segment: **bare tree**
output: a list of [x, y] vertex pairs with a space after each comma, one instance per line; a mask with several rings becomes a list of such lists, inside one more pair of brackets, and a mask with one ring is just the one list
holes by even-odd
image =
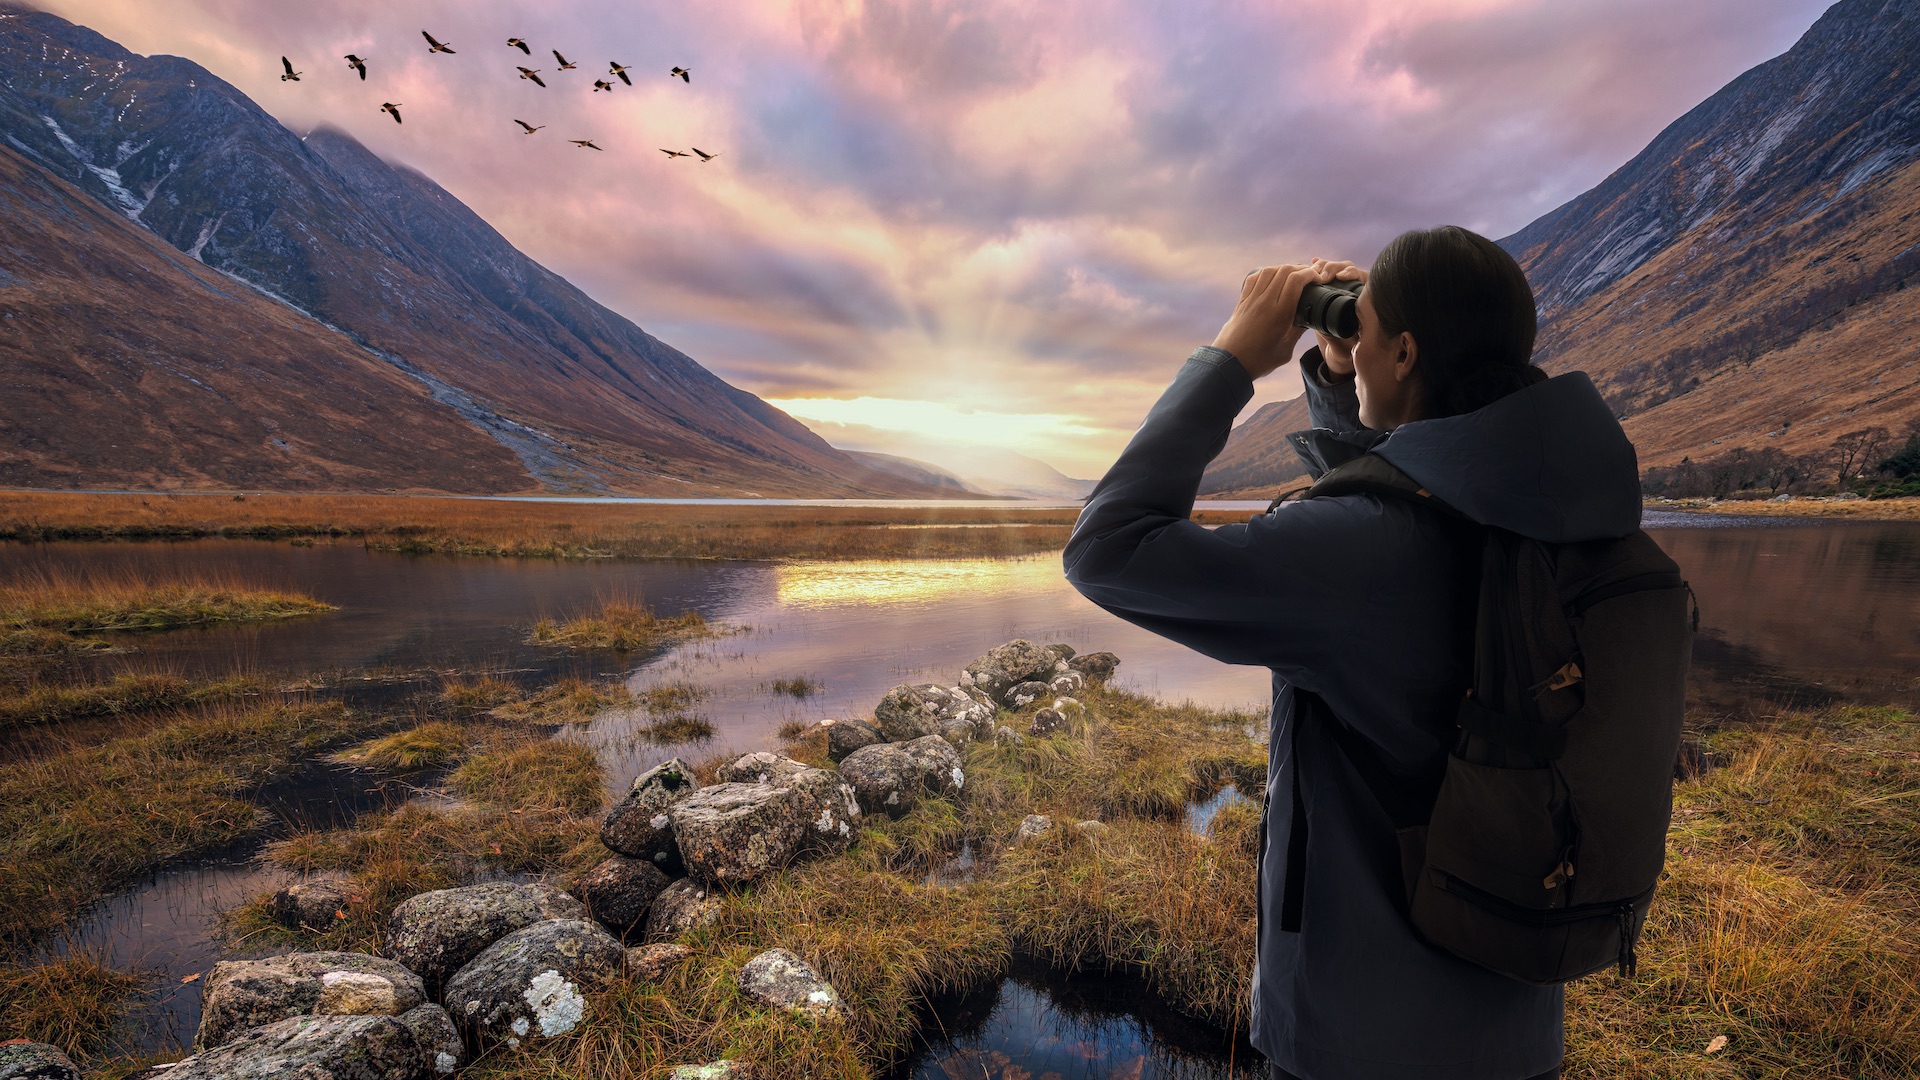
[[1836, 482], [1844, 486], [1866, 469], [1869, 462], [1874, 461], [1878, 453], [1887, 443], [1892, 434], [1884, 427], [1877, 426], [1847, 433], [1837, 438], [1831, 450], [1832, 462], [1836, 468]]

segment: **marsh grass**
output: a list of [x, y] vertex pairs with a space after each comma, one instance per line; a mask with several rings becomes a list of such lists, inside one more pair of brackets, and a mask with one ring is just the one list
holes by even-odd
[[9, 696], [0, 696], [0, 728], [57, 723], [70, 720], [153, 711], [260, 694], [266, 687], [258, 680], [244, 675], [215, 680], [195, 680], [165, 672], [121, 673], [105, 683], [78, 685], [41, 685], [26, 687]]
[[687, 611], [671, 617], [657, 616], [643, 604], [628, 600], [606, 600], [597, 611], [560, 622], [545, 618], [535, 623], [529, 634], [530, 643], [580, 649], [603, 649], [624, 652], [655, 648], [674, 643], [717, 636], [723, 631], [709, 625], [697, 612]]
[[331, 755], [331, 760], [358, 767], [391, 772], [402, 772], [449, 765], [466, 755], [471, 740], [468, 731], [459, 725], [445, 721], [429, 721], [407, 729], [376, 738]]
[[820, 681], [804, 676], [775, 678], [767, 685], [773, 695], [783, 695], [803, 700], [824, 690], [824, 686]]
[[38, 573], [0, 583], [0, 632], [10, 635], [26, 631], [50, 631], [71, 636], [107, 632], [152, 632], [230, 621], [260, 621], [290, 618], [334, 610], [333, 606], [293, 591], [262, 588], [237, 580], [202, 577], [173, 580], [153, 579], [131, 574], [83, 576]]
[[521, 700], [524, 696], [520, 688], [508, 681], [491, 675], [484, 675], [468, 679], [449, 679], [443, 685], [439, 695], [440, 701], [447, 707], [460, 712], [481, 712], [491, 710]]
[[577, 677], [568, 677], [543, 687], [529, 696], [518, 696], [490, 710], [489, 715], [501, 719], [539, 725], [556, 725], [586, 723], [608, 710], [636, 708], [638, 701], [625, 685], [596, 683]]
[[141, 980], [135, 975], [114, 970], [97, 957], [79, 952], [56, 958], [22, 963], [0, 963], [0, 1030], [5, 1036], [54, 1045], [75, 1060], [86, 1061], [103, 1048], [131, 999], [142, 991]]
[[151, 730], [68, 752], [0, 766], [0, 864], [8, 868], [0, 877], [0, 943], [21, 941], [57, 927], [93, 900], [172, 860], [221, 847], [260, 832], [272, 819], [246, 796], [280, 768], [377, 729], [382, 723], [336, 704], [223, 704], [189, 711]]
[[589, 558], [809, 559], [940, 558], [1025, 555], [1061, 549], [1077, 514], [1077, 508], [999, 507], [704, 506], [480, 500], [438, 497], [283, 495], [249, 496], [243, 503], [215, 495], [114, 495], [0, 492], [0, 539], [24, 540], [237, 537], [278, 539], [323, 537], [352, 538], [371, 548], [416, 554]]
[[636, 693], [636, 700], [650, 712], [657, 714], [667, 714], [683, 712], [712, 695], [710, 689], [688, 681], [670, 681], [651, 684]]

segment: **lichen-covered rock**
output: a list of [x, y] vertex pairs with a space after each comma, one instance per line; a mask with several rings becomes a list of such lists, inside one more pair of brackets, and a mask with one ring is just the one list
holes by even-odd
[[175, 1064], [163, 1074], [169, 1080], [403, 1080], [452, 1075], [461, 1061], [461, 1043], [444, 1009], [430, 1002], [399, 1016], [298, 1016], [243, 1031], [221, 1046], [195, 1054]]
[[1042, 647], [1054, 657], [1057, 663], [1072, 660], [1076, 654], [1076, 650], [1064, 643], [1050, 643]]
[[1048, 683], [1037, 681], [1029, 681], [1017, 685], [1009, 690], [1005, 696], [1006, 704], [1014, 709], [1023, 708], [1038, 700], [1052, 696], [1053, 691]]
[[791, 777], [787, 783], [806, 802], [802, 809], [806, 827], [800, 850], [808, 854], [834, 854], [845, 850], [851, 844], [854, 831], [858, 828], [861, 811], [853, 789], [836, 770], [806, 768]]
[[1047, 707], [1036, 711], [1029, 727], [1029, 733], [1036, 737], [1043, 737], [1065, 728], [1065, 716], [1053, 708]]
[[28, 1042], [0, 1043], [0, 1080], [81, 1080], [82, 1073], [58, 1048], [48, 1044]]
[[689, 1064], [677, 1066], [669, 1073], [668, 1080], [749, 1080], [756, 1075], [751, 1066], [746, 1063], [730, 1059], [723, 1059], [699, 1065]]
[[627, 934], [643, 922], [653, 901], [670, 883], [670, 878], [649, 861], [615, 854], [581, 877], [573, 887], [572, 893], [584, 903], [591, 916], [617, 934]]
[[836, 763], [863, 747], [885, 741], [878, 728], [863, 721], [850, 719], [835, 722], [828, 730], [828, 757]]
[[1110, 835], [1112, 831], [1108, 825], [1101, 821], [1094, 819], [1088, 819], [1074, 823], [1073, 828], [1077, 833], [1090, 838], [1100, 838]]
[[890, 690], [874, 710], [875, 724], [886, 741], [898, 742], [938, 733], [938, 721], [946, 700], [944, 689], [929, 684], [919, 686], [899, 685]]
[[764, 784], [724, 783], [704, 788], [674, 805], [670, 813], [681, 856], [689, 875], [711, 884], [735, 885], [755, 881], [783, 867], [796, 855], [807, 835], [813, 800], [793, 787]]
[[630, 977], [657, 982], [670, 970], [691, 956], [692, 950], [687, 946], [676, 943], [656, 943], [650, 945], [628, 948], [625, 955], [625, 968]]
[[833, 987], [801, 957], [785, 949], [776, 948], [761, 953], [744, 965], [739, 975], [739, 985], [746, 996], [770, 1006], [787, 1009], [817, 1021], [838, 1021], [848, 1018], [848, 1011]]
[[399, 1015], [427, 1002], [427, 990], [420, 976], [394, 960], [348, 952], [292, 953], [259, 960], [222, 961], [215, 964], [203, 982], [201, 1020], [193, 1043], [196, 1052], [215, 1048], [248, 1029], [294, 1016], [313, 1015]]
[[585, 919], [590, 916], [584, 904], [557, 887], [541, 883], [494, 882], [418, 894], [399, 904], [389, 917], [384, 953], [422, 976], [430, 995], [436, 996], [446, 979], [495, 941], [530, 924], [551, 919]]
[[900, 744], [900, 748], [918, 767], [922, 781], [928, 790], [940, 795], [953, 796], [960, 794], [965, 784], [961, 756], [951, 743], [937, 736], [930, 736]]
[[652, 862], [670, 876], [680, 872], [680, 858], [668, 811], [679, 801], [689, 796], [700, 788], [691, 767], [681, 759], [673, 758], [636, 777], [627, 795], [610, 809], [603, 819], [600, 835], [603, 845], [620, 854]]
[[746, 754], [718, 768], [718, 779], [723, 782], [785, 784], [800, 772], [807, 770], [809, 766], [777, 754], [763, 751]]
[[1069, 720], [1085, 719], [1087, 713], [1086, 708], [1079, 700], [1069, 696], [1055, 698], [1050, 707], [1059, 712]]
[[352, 896], [351, 887], [347, 882], [335, 879], [319, 879], [312, 881], [293, 883], [277, 891], [270, 900], [270, 907], [275, 921], [291, 929], [325, 930], [341, 918]]
[[854, 791], [859, 808], [865, 813], [899, 817], [917, 805], [925, 788], [920, 763], [898, 743], [878, 743], [860, 749], [849, 755], [840, 764], [839, 771], [842, 778]]
[[995, 730], [994, 737], [995, 746], [1004, 747], [1016, 747], [1022, 745], [1026, 739], [1022, 734], [1010, 727], [1002, 725]]
[[939, 736], [957, 748], [961, 747], [981, 737], [980, 726], [969, 720], [955, 718], [941, 721]]
[[1110, 680], [1121, 660], [1112, 652], [1096, 652], [1074, 656], [1068, 662], [1069, 666], [1080, 673], [1092, 684], [1099, 684]]
[[692, 878], [682, 878], [669, 885], [655, 900], [649, 911], [645, 927], [645, 937], [650, 940], [675, 937], [691, 929], [713, 923], [720, 915], [721, 905], [704, 884]]
[[1053, 695], [1069, 695], [1080, 692], [1084, 687], [1086, 680], [1084, 675], [1077, 671], [1070, 670], [1063, 673], [1054, 675], [1048, 682], [1049, 689]]
[[449, 1014], [473, 1043], [504, 1039], [513, 1048], [532, 1036], [552, 1037], [572, 1031], [586, 1015], [585, 985], [619, 971], [625, 959], [625, 948], [597, 924], [577, 919], [556, 919], [534, 923], [499, 939], [461, 968], [447, 982], [443, 1000]]
[[966, 667], [961, 678], [961, 687], [983, 691], [995, 704], [1012, 705], [1007, 693], [1016, 685], [1051, 675], [1058, 658], [1054, 653], [1023, 639], [1017, 639], [993, 649]]
[[1032, 841], [1048, 833], [1053, 827], [1050, 817], [1040, 814], [1030, 814], [1023, 818], [1015, 833], [1014, 842], [1017, 845]]

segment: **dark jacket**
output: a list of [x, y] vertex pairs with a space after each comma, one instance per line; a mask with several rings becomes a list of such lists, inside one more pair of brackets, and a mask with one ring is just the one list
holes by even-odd
[[[1391, 772], [1431, 784], [1441, 771], [1459, 698], [1469, 683], [1479, 530], [1397, 499], [1353, 495], [1294, 502], [1244, 523], [1209, 530], [1188, 520], [1202, 472], [1224, 444], [1234, 417], [1253, 395], [1251, 380], [1233, 356], [1209, 347], [1195, 351], [1091, 497], [1064, 552], [1067, 579], [1088, 598], [1114, 614], [1227, 663], [1265, 666], [1273, 672], [1273, 696], [1251, 1039], [1275, 1064], [1307, 1080], [1517, 1080], [1554, 1069], [1563, 1054], [1563, 992], [1508, 980], [1422, 943], [1404, 916], [1397, 845], [1390, 819], [1334, 741], [1320, 705], [1373, 745]], [[1471, 414], [1408, 423], [1386, 434], [1360, 428], [1352, 378], [1328, 377], [1316, 349], [1301, 360], [1314, 430], [1289, 436], [1315, 476], [1371, 448], [1476, 520], [1554, 542], [1627, 535], [1639, 525], [1640, 495], [1634, 450], [1587, 376], [1574, 372], [1541, 382]], [[1297, 933], [1282, 929], [1278, 913], [1286, 893], [1296, 745], [1304, 820]]]

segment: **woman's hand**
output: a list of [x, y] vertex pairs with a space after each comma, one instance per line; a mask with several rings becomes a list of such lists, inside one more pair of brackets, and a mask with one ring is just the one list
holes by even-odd
[[1304, 331], [1294, 323], [1303, 290], [1308, 283], [1330, 281], [1335, 271], [1326, 268], [1350, 264], [1332, 264], [1316, 258], [1310, 265], [1285, 264], [1261, 268], [1244, 278], [1239, 302], [1212, 344], [1232, 354], [1255, 380], [1290, 362], [1294, 348]]
[[[1351, 375], [1354, 371], [1353, 348], [1358, 339], [1338, 339], [1316, 331], [1316, 335], [1326, 371], [1342, 377]], [[1367, 280], [1368, 272], [1350, 262], [1330, 262], [1323, 267], [1332, 271], [1332, 277], [1343, 280], [1357, 280], [1363, 283]]]

